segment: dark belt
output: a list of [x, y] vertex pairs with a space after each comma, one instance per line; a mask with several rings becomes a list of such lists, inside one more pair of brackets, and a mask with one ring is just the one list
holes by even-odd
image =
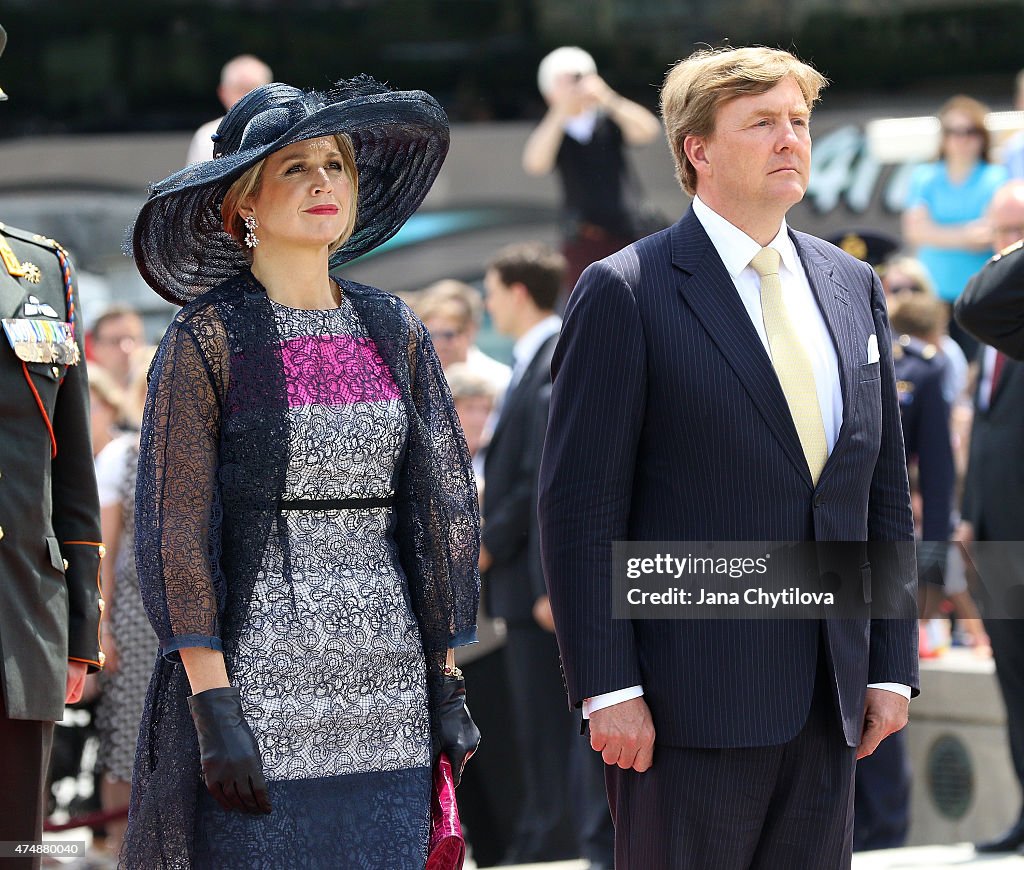
[[395, 500], [393, 495], [385, 497], [330, 499], [281, 499], [278, 506], [282, 510], [306, 510], [310, 511], [327, 510], [347, 510], [392, 507]]

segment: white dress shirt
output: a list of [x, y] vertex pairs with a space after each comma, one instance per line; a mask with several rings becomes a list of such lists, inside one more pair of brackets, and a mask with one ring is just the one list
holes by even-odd
[[509, 384], [511, 376], [511, 368], [482, 352], [475, 344], [468, 348], [465, 364], [474, 372], [487, 380], [489, 384], [493, 387], [496, 399], [503, 395]]
[[[781, 256], [780, 273], [783, 301], [793, 323], [801, 325], [798, 335], [811, 362], [829, 455], [836, 444], [843, 420], [843, 406], [838, 357], [825, 321], [789, 233], [785, 220], [770, 244]], [[761, 249], [761, 245], [715, 212], [695, 196], [692, 205], [695, 214], [710, 239], [732, 280], [755, 329], [770, 357], [771, 351], [764, 323], [760, 294], [760, 277], [749, 263]], [[634, 686], [583, 700], [583, 714], [586, 719], [593, 712], [643, 695], [643, 686]], [[910, 698], [910, 687], [895, 683], [876, 683], [867, 687], [886, 689]]]
[[506, 382], [506, 387], [497, 397], [492, 410], [485, 424], [481, 438], [484, 448], [478, 455], [484, 454], [503, 411], [505, 399], [518, 383], [541, 347], [548, 339], [560, 331], [562, 322], [559, 316], [552, 314], [538, 322], [519, 338], [513, 346], [513, 364], [510, 377]]
[[984, 346], [980, 376], [981, 380], [978, 395], [978, 409], [985, 412], [991, 407], [993, 378], [998, 351], [993, 346]]
[[564, 133], [578, 142], [585, 145], [590, 143], [597, 125], [598, 113], [596, 109], [590, 109], [582, 112], [565, 120], [563, 124]]
[[516, 341], [513, 347], [513, 364], [511, 378], [509, 384], [509, 391], [515, 387], [531, 363], [543, 344], [552, 336], [558, 334], [561, 328], [561, 320], [559, 316], [551, 314], [533, 326]]

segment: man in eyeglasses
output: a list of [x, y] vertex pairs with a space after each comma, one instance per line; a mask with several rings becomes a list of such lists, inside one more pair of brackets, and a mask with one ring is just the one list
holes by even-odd
[[145, 343], [144, 325], [140, 316], [131, 308], [121, 305], [112, 305], [99, 317], [93, 322], [88, 341], [89, 358], [113, 376], [122, 388], [127, 387], [130, 380], [132, 352]]

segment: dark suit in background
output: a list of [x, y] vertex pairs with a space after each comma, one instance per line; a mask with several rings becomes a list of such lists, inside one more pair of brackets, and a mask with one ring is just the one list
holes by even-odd
[[992, 258], [968, 284], [955, 306], [955, 317], [966, 330], [985, 343], [1000, 350], [1016, 360], [1024, 360], [1024, 241], [1019, 241], [1009, 249]]
[[523, 777], [524, 793], [511, 857], [518, 862], [553, 860], [577, 855], [569, 815], [569, 747], [573, 728], [571, 716], [565, 705], [555, 637], [538, 625], [533, 616], [534, 601], [546, 594], [537, 546], [536, 483], [546, 424], [551, 385], [550, 364], [557, 337], [553, 335], [547, 339], [505, 396], [485, 458], [482, 541], [494, 560], [483, 580], [490, 615], [505, 619], [507, 630], [504, 656], [518, 740], [517, 761]]
[[[981, 354], [981, 374], [975, 396], [975, 409], [961, 515], [964, 521], [971, 524], [973, 539], [978, 542], [972, 553], [984, 588], [1005, 589], [1012, 583], [1024, 584], [1024, 568], [1021, 561], [1024, 536], [1024, 513], [1020, 510], [1024, 491], [1024, 363], [1004, 358], [994, 391], [990, 388], [995, 352], [983, 346]], [[1009, 619], [1007, 609], [996, 602], [980, 602], [996, 665], [996, 672], [1007, 713], [1007, 734], [1016, 777], [1024, 790], [1024, 627], [1019, 619]], [[1024, 845], [1024, 807], [1016, 823], [1005, 835], [978, 846], [980, 851], [1011, 851]], [[976, 289], [984, 270], [971, 286]], [[970, 330], [972, 323], [965, 317], [964, 323]], [[978, 337], [985, 341], [987, 333], [978, 333]]]
[[[1024, 242], [1017, 239], [1024, 216], [1024, 182], [1015, 179], [996, 192], [987, 215], [1001, 253], [992, 258], [970, 282], [955, 306], [955, 315], [964, 328], [988, 346], [979, 354], [980, 374], [976, 389], [970, 453], [961, 514], [968, 527], [966, 537], [979, 542], [972, 552], [984, 586], [1007, 590], [1011, 583], [1024, 583], [1024, 519], [1020, 507], [1024, 489], [1024, 364], [1013, 360], [1024, 360]], [[1000, 687], [1006, 705], [1008, 738], [1016, 776], [1024, 790], [1024, 624], [1018, 619], [999, 618], [1009, 613], [990, 599], [982, 603]], [[1001, 852], [1024, 848], [1024, 806], [1016, 822], [1005, 834], [975, 846], [979, 852]]]
[[[16, 339], [0, 335], [0, 650], [2, 654], [0, 709], [0, 751], [4, 772], [0, 800], [0, 840], [39, 840], [45, 805], [42, 792], [55, 722], [63, 717], [69, 660], [85, 663], [94, 672], [104, 661], [98, 645], [100, 536], [98, 500], [92, 454], [85, 361], [71, 362], [72, 347], [65, 341], [54, 359], [48, 357], [55, 324], [68, 321], [64, 275], [54, 242], [0, 223], [0, 248], [6, 248], [0, 270], [0, 317], [7, 319]], [[75, 337], [80, 357], [84, 332], [79, 315]], [[10, 866], [27, 867], [29, 862], [20, 858]]]

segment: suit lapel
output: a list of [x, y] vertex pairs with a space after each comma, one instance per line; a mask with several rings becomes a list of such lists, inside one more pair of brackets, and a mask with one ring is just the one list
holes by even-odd
[[808, 486], [812, 486], [810, 474], [788, 406], [772, 364], [741, 300], [730, 275], [691, 208], [672, 229], [672, 263], [688, 275], [679, 285], [679, 290], [744, 387], [750, 398], [774, 433], [785, 454], [804, 477]]
[[802, 242], [800, 235], [791, 230], [790, 234], [827, 327], [838, 358], [843, 407], [842, 424], [835, 445], [830, 453], [822, 474], [826, 473], [833, 459], [846, 445], [851, 437], [854, 407], [858, 353], [866, 353], [866, 344], [862, 349], [856, 339], [847, 289], [834, 280], [834, 265], [819, 252]]

